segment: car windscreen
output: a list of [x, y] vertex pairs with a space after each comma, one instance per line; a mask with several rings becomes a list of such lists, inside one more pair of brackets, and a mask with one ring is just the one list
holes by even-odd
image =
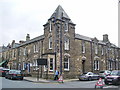
[[112, 70], [111, 75], [115, 76], [113, 75], [118, 75], [118, 71], [113, 71]]
[[101, 71], [98, 73], [104, 73], [106, 71]]
[[21, 74], [21, 71], [9, 71], [9, 74]]
[[81, 75], [86, 75], [88, 73], [84, 73]]

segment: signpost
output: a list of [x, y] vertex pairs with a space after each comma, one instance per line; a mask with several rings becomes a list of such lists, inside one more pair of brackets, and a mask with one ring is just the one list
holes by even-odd
[[39, 80], [39, 65], [41, 65], [41, 79], [42, 77], [42, 65], [47, 65], [47, 59], [43, 58], [38, 58], [37, 61], [38, 69], [38, 73], [37, 80]]

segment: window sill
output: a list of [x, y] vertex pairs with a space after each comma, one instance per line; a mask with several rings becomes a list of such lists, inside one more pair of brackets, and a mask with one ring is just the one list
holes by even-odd
[[64, 69], [64, 71], [68, 71], [67, 72], [71, 70], [68, 69]]

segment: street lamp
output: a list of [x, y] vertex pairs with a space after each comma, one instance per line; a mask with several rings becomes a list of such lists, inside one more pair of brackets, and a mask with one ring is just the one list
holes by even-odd
[[60, 26], [60, 75], [62, 75], [62, 23]]

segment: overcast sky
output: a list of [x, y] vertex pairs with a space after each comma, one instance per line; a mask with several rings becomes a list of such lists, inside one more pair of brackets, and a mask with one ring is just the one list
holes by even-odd
[[75, 32], [82, 35], [94, 38], [95, 37], [97, 37], [98, 40], [102, 40], [103, 38], [103, 34], [107, 34], [109, 35], [109, 39], [111, 43], [118, 45], [118, 0], [0, 0], [0, 46], [4, 44], [5, 45], [12, 42], [13, 39], [14, 41], [15, 39], [16, 43], [20, 41], [18, 40], [25, 40], [26, 35], [29, 34], [31, 39], [38, 36], [43, 35], [43, 26], [54, 12], [58, 5], [61, 5], [65, 11], [71, 19], [76, 25], [76, 30]]

